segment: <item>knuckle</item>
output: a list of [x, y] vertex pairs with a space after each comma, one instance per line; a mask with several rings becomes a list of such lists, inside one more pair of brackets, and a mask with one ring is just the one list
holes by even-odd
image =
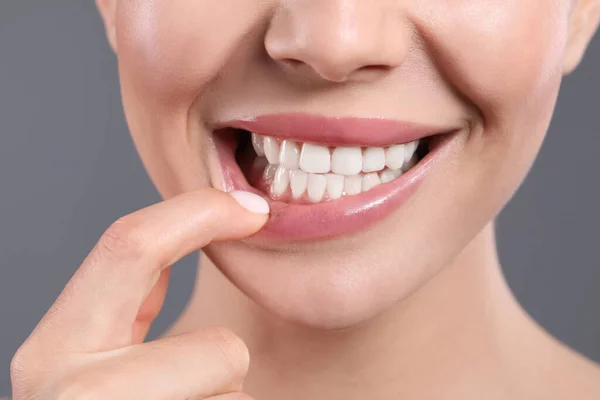
[[213, 327], [202, 330], [203, 339], [211, 342], [219, 353], [219, 355], [223, 360], [229, 373], [232, 375], [232, 379], [243, 379], [246, 375], [248, 371], [250, 358], [248, 348], [242, 339], [229, 329], [222, 327]]
[[35, 381], [37, 381], [42, 372], [42, 361], [43, 355], [33, 349], [32, 345], [28, 344], [23, 344], [15, 353], [11, 359], [9, 368], [11, 381], [14, 386], [22, 387], [29, 386]]
[[10, 369], [11, 373], [13, 372], [18, 373], [24, 370], [27, 363], [27, 359], [26, 352], [24, 348], [25, 347], [20, 347], [13, 356], [11, 361], [10, 364]]
[[16, 352], [13, 356], [10, 363], [10, 379], [15, 400], [35, 398], [39, 397], [39, 392], [45, 381], [49, 379], [48, 372], [46, 367], [47, 363], [42, 355], [38, 351], [34, 350], [32, 345], [28, 344], [23, 344]]
[[12, 358], [10, 364], [10, 374], [11, 380], [13, 387], [18, 387], [27, 381], [29, 361], [26, 350], [22, 347], [17, 350], [17, 351]]
[[110, 259], [123, 260], [137, 260], [145, 257], [149, 251], [147, 240], [145, 240], [142, 227], [140, 223], [133, 220], [133, 218], [123, 217], [113, 223], [102, 235], [98, 243], [98, 248], [102, 255]]

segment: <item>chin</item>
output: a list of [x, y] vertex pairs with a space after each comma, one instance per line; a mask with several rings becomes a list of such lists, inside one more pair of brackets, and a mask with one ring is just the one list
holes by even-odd
[[357, 263], [352, 264], [340, 257], [336, 260], [335, 256], [325, 259], [317, 260], [312, 257], [300, 254], [291, 255], [271, 254], [247, 247], [244, 243], [221, 243], [210, 245], [205, 251], [208, 256], [233, 285], [241, 291], [264, 311], [279, 319], [311, 329], [330, 330], [339, 330], [359, 325], [370, 320], [388, 309], [398, 297], [402, 297], [402, 285], [408, 290], [409, 282], [396, 286], [401, 291], [382, 290], [381, 286], [382, 274], [371, 268], [365, 268]]
[[259, 307], [259, 313], [264, 312], [278, 319], [310, 329], [325, 330], [341, 330], [359, 326], [373, 321], [401, 303], [427, 284], [470, 239], [476, 232], [476, 227], [461, 237], [457, 235], [454, 241], [446, 241], [446, 245], [439, 245], [435, 252], [428, 252], [428, 239], [436, 237], [423, 232], [415, 234], [409, 230], [397, 231], [397, 225], [411, 226], [417, 218], [410, 201], [405, 212], [400, 210], [389, 219], [381, 222], [362, 232], [330, 239], [299, 243], [283, 243], [266, 240], [259, 234], [244, 241], [213, 243], [204, 249], [205, 253], [231, 284]]
[[[416, 251], [427, 247], [427, 232], [438, 225], [433, 214], [423, 218], [432, 203], [430, 192], [439, 190], [440, 185], [431, 182], [442, 178], [439, 173], [453, 164], [471, 132], [457, 121], [453, 124], [427, 124], [383, 118], [346, 118], [284, 113], [223, 120], [209, 125], [211, 132], [203, 134], [213, 139], [216, 156], [206, 169], [212, 171], [212, 186], [223, 191], [240, 190], [254, 192], [264, 197], [270, 204], [271, 214], [263, 229], [250, 238], [238, 242], [210, 244], [204, 251], [228, 279], [259, 306], [285, 320], [310, 327], [328, 329], [344, 329], [370, 320], [413, 293], [440, 263], [430, 263], [431, 256], [419, 258]], [[375, 132], [370, 136], [364, 136], [365, 131]], [[427, 229], [419, 229], [424, 221]]]

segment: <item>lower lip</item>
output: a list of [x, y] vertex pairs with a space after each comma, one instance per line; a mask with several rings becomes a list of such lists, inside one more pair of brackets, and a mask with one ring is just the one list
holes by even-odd
[[412, 196], [433, 166], [446, 154], [457, 136], [457, 132], [447, 135], [414, 167], [393, 181], [380, 185], [366, 192], [326, 202], [313, 204], [291, 204], [271, 199], [248, 183], [236, 161], [231, 143], [215, 140], [226, 190], [242, 190], [255, 193], [266, 199], [269, 203], [271, 211], [270, 218], [263, 228], [252, 237], [259, 239], [287, 242], [294, 241], [306, 241], [338, 237], [363, 231], [388, 216], [401, 206]]

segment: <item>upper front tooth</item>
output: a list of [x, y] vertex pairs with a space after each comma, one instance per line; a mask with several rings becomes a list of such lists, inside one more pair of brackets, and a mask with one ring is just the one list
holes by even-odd
[[280, 150], [276, 140], [270, 137], [264, 137], [264, 149], [265, 155], [270, 164], [278, 164]]
[[396, 169], [400, 168], [404, 164], [405, 156], [405, 144], [397, 144], [399, 145], [394, 145], [387, 148], [386, 153], [386, 164], [388, 168], [392, 169]]
[[299, 165], [300, 151], [298, 145], [293, 141], [288, 140], [284, 140], [282, 143], [279, 156], [279, 163], [288, 169], [293, 170], [298, 169]]
[[256, 153], [259, 157], [261, 157], [265, 155], [263, 137], [257, 134], [253, 133], [251, 135], [251, 141], [254, 149]]
[[363, 159], [360, 147], [338, 147], [334, 149], [332, 156], [331, 167], [332, 172], [336, 174], [349, 176], [350, 175], [355, 175], [359, 173], [363, 167]]
[[327, 147], [306, 143], [303, 144], [300, 156], [299, 165], [302, 170], [308, 173], [326, 173], [330, 171], [331, 165], [331, 158], [329, 150]]
[[384, 149], [380, 147], [370, 147], [366, 148], [363, 154], [363, 159], [362, 172], [371, 172], [378, 171], [382, 170], [385, 166], [386, 162], [386, 158]]

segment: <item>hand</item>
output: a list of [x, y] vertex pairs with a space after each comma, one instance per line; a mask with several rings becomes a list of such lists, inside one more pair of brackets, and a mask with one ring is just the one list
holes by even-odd
[[119, 219], [107, 230], [68, 283], [60, 296], [13, 358], [11, 372], [14, 400], [45, 399], [128, 400], [139, 399], [150, 400], [193, 399], [246, 400], [248, 396], [240, 393], [249, 363], [249, 352], [241, 339], [227, 329], [216, 327], [143, 343], [149, 327], [161, 308], [166, 293], [169, 266], [186, 255], [216, 240], [232, 240], [250, 236], [261, 228], [268, 218], [268, 207], [263, 198], [244, 192], [235, 192], [231, 195], [214, 189], [200, 189], [145, 208]]

